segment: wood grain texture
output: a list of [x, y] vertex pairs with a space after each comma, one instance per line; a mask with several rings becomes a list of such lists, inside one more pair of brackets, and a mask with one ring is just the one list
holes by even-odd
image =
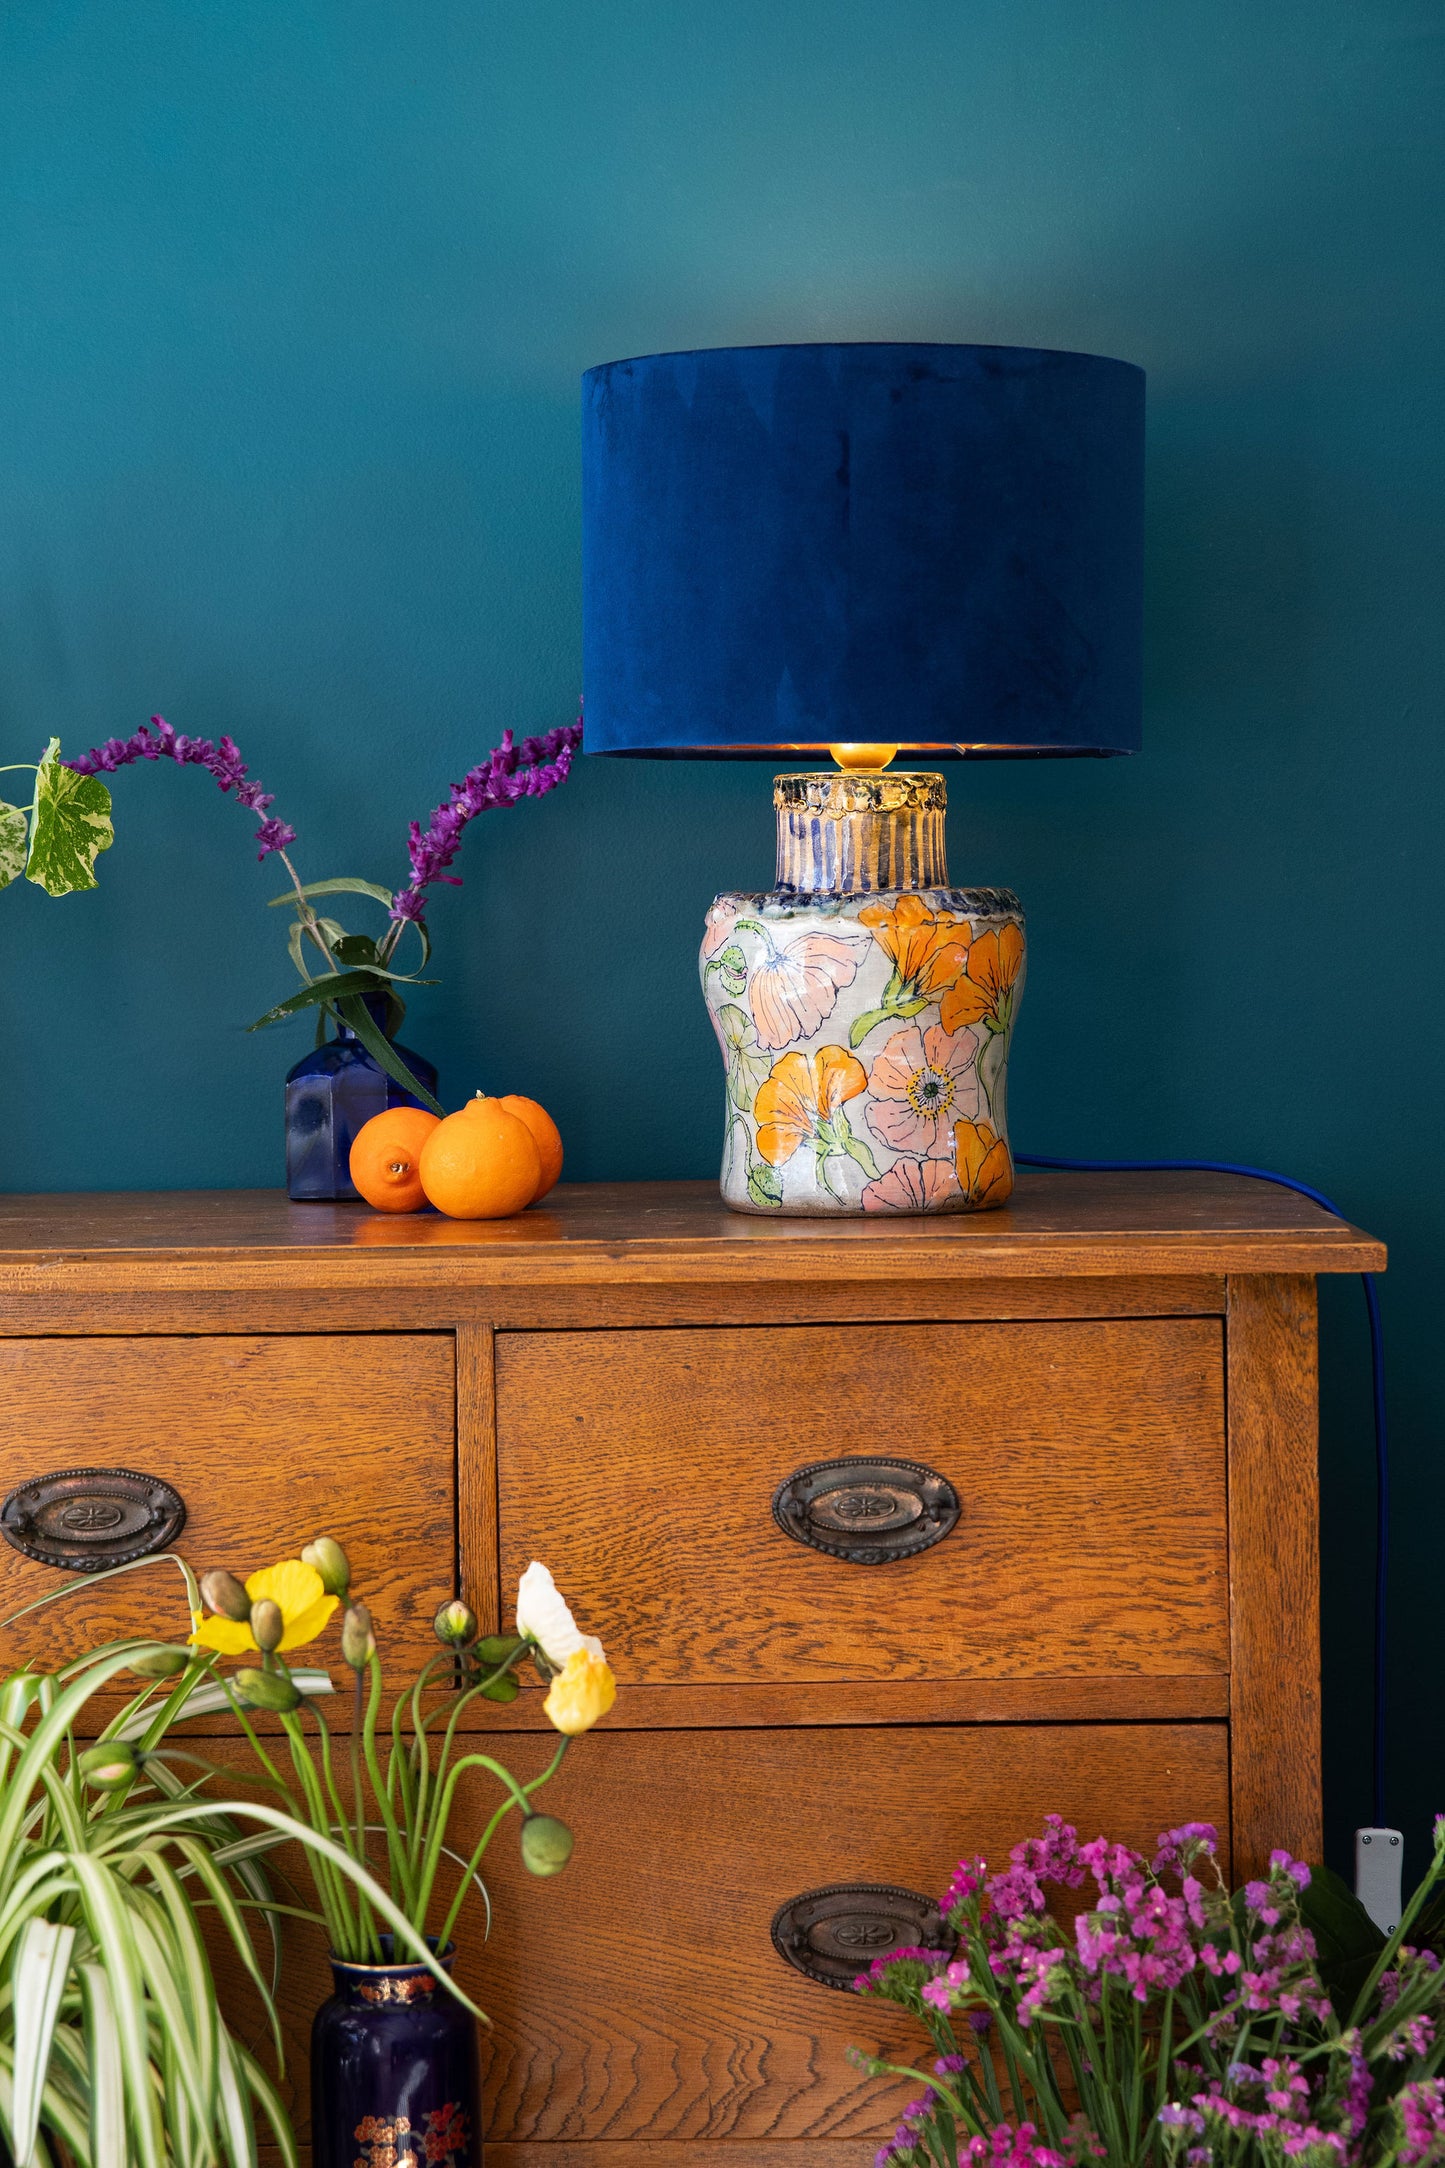
[[[467, 1287], [315, 1288], [307, 1295], [307, 1321], [312, 1330], [334, 1326], [350, 1331], [433, 1330], [477, 1326], [517, 1329], [645, 1328], [686, 1323], [729, 1325], [805, 1323], [824, 1316], [835, 1322], [910, 1322], [1046, 1316], [1224, 1315], [1226, 1279], [1218, 1275], [1181, 1276], [960, 1279], [940, 1276], [917, 1281], [727, 1283], [717, 1286], [666, 1283], [526, 1288]], [[58, 1333], [288, 1331], [296, 1326], [296, 1293], [253, 1286], [242, 1292], [192, 1290], [183, 1295], [107, 1291], [62, 1295], [33, 1286], [21, 1294], [0, 1295], [0, 1330]]]
[[[855, 1682], [648, 1686], [632, 1683], [600, 1726], [612, 1730], [911, 1724], [1189, 1720], [1226, 1718], [1229, 1712], [1229, 1681], [1223, 1672], [1180, 1676], [1138, 1673], [1132, 1676], [1077, 1675], [1057, 1678], [973, 1678], [930, 1681], [895, 1679]], [[476, 1727], [490, 1731], [547, 1730], [550, 1723], [542, 1711], [543, 1689], [524, 1683], [519, 1699], [503, 1707], [488, 1704], [476, 1713]]]
[[[483, 2039], [487, 2144], [582, 2143], [877, 2141], [910, 2093], [861, 2078], [844, 2059], [849, 2042], [894, 2053], [917, 2045], [902, 2015], [804, 1980], [775, 1954], [768, 1929], [777, 1905], [811, 1888], [842, 1881], [888, 1881], [937, 1895], [962, 1852], [979, 1850], [998, 1862], [1051, 1811], [1149, 1849], [1160, 1831], [1189, 1818], [1213, 1819], [1228, 1839], [1227, 1749], [1223, 1725], [860, 1732], [596, 1734], [576, 1744], [544, 1801], [575, 1830], [577, 1849], [565, 1875], [540, 1883], [521, 1868], [514, 1822], [505, 1821], [486, 1863], [495, 1924], [484, 1946], [479, 1912], [463, 1917], [459, 1977], [494, 2022]], [[291, 2094], [304, 2118], [306, 2031], [329, 1983], [319, 1933], [290, 1925], [282, 1996]], [[453, 1826], [460, 1846], [475, 1836], [496, 1795], [486, 1784], [468, 1795]], [[232, 1967], [224, 1968], [224, 2001], [238, 2024], [254, 2024], [255, 2001]], [[543, 1741], [518, 1743], [510, 1764], [525, 1779], [548, 1751]]]
[[[502, 1581], [509, 1589], [531, 1556], [546, 1558], [562, 1587], [586, 1592], [586, 1614], [625, 1684], [822, 1681], [1141, 1672], [1221, 1674], [1228, 1668], [1222, 1334], [1214, 1319], [498, 1335], [497, 1368]], [[870, 1568], [821, 1554], [781, 1532], [770, 1511], [776, 1485], [807, 1462], [883, 1452], [923, 1462], [954, 1483], [963, 1511], [952, 1533], [920, 1556]], [[586, 1513], [576, 1511], [577, 1484], [557, 1481], [562, 1469], [585, 1470]]]
[[[197, 1571], [223, 1565], [242, 1575], [297, 1550], [325, 1531], [343, 1543], [378, 1618], [386, 1620], [403, 1663], [432, 1651], [431, 1614], [450, 1589], [454, 1555], [453, 1438], [455, 1407], [452, 1341], [444, 1336], [292, 1335], [215, 1338], [0, 1339], [0, 1493], [47, 1472], [88, 1464], [131, 1467], [175, 1484], [189, 1511], [180, 1546]], [[32, 1660], [48, 1668], [89, 1645], [124, 1633], [156, 1632], [179, 1641], [189, 1630], [184, 1587], [174, 1564], [158, 1561], [52, 1604], [4, 1630], [4, 1668]], [[0, 1543], [0, 1618], [57, 1588], [65, 1577]]]
[[1291, 1276], [1231, 1281], [1228, 1326], [1229, 1461], [1231, 1578], [1231, 1717], [1236, 1854], [1240, 1874], [1261, 1873], [1276, 1845], [1310, 1861], [1321, 1856], [1316, 1293], [1313, 1279]]
[[1092, 1832], [1105, 1827], [1145, 1846], [1183, 1817], [1227, 1818], [1226, 1754], [1222, 1726], [849, 1734], [596, 1736], [570, 1758], [547, 1798], [576, 1831], [577, 1851], [566, 1875], [540, 1886], [523, 1874], [512, 1844], [498, 1846], [489, 1880], [497, 1916], [488, 1957], [469, 1949], [462, 1969], [495, 2021], [486, 2091], [490, 2139], [817, 2139], [873, 2135], [893, 2125], [901, 2096], [856, 2074], [843, 2057], [847, 2043], [912, 2045], [907, 2021], [801, 1978], [771, 1948], [768, 1923], [780, 1902], [827, 1883], [874, 1879], [937, 1894], [963, 1850], [1001, 1858], [1053, 1808]]
[[246, 1288], [514, 1286], [930, 1278], [940, 1273], [961, 1278], [1377, 1270], [1385, 1263], [1382, 1246], [1296, 1194], [1242, 1178], [1201, 1174], [1078, 1174], [1024, 1169], [1008, 1207], [974, 1215], [816, 1220], [732, 1215], [710, 1183], [563, 1185], [540, 1207], [507, 1221], [459, 1222], [428, 1215], [376, 1215], [359, 1206], [291, 1205], [281, 1192], [254, 1191], [0, 1198], [0, 1292], [200, 1292]]
[[493, 1333], [488, 1324], [461, 1326], [456, 1333], [458, 1530], [458, 1584], [461, 1593], [476, 1613], [484, 1633], [499, 1632], [503, 1620], [498, 1570], [497, 1511], [497, 1473]]
[[488, 2141], [486, 2145], [487, 2168], [871, 2168], [875, 2145], [869, 2139], [775, 2142], [708, 2140], [698, 2142], [650, 2141], [583, 2143], [553, 2142], [525, 2143]]

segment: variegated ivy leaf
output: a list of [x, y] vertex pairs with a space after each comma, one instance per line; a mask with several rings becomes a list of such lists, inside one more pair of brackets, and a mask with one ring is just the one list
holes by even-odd
[[52, 737], [38, 767], [29, 852], [25, 868], [27, 877], [53, 897], [95, 887], [94, 859], [113, 842], [110, 792], [97, 777], [80, 775], [60, 765], [59, 740]]
[[28, 845], [28, 816], [24, 810], [0, 802], [0, 888], [6, 886], [24, 871]]

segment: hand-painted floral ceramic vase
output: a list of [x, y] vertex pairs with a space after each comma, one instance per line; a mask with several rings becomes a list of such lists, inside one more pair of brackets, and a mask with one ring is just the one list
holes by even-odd
[[778, 834], [777, 887], [766, 895], [722, 894], [709, 910], [700, 961], [703, 989], [727, 1069], [722, 1197], [735, 1211], [807, 1215], [976, 1211], [1004, 1204], [1014, 1183], [1006, 1126], [1006, 1069], [1012, 1027], [1024, 978], [1025, 944], [1021, 907], [1009, 890], [949, 888], [944, 851], [945, 782], [936, 773], [782, 775], [775, 782]]
[[[411, 1962], [370, 1965], [331, 1959], [336, 1990], [315, 2015], [311, 2042], [312, 2168], [482, 2168], [476, 2019], [421, 1965]], [[380, 1938], [390, 1957], [392, 1937]]]

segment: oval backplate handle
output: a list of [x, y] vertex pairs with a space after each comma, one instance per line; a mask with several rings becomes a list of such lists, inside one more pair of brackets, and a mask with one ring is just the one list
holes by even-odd
[[826, 1987], [850, 1990], [856, 1977], [878, 1958], [911, 1946], [951, 1951], [955, 1938], [933, 1900], [905, 1887], [859, 1883], [824, 1887], [801, 1894], [780, 1907], [771, 1922], [771, 1939], [781, 1957], [806, 1977]]
[[122, 1468], [76, 1468], [39, 1476], [13, 1490], [0, 1507], [0, 1532], [12, 1547], [34, 1561], [70, 1572], [94, 1572], [130, 1562], [169, 1547], [184, 1526], [187, 1510], [179, 1493], [163, 1480]]
[[866, 1565], [886, 1564], [918, 1554], [946, 1536], [960, 1517], [960, 1503], [951, 1483], [925, 1465], [897, 1459], [851, 1457], [806, 1465], [783, 1482], [771, 1501], [775, 1520], [789, 1536], [831, 1556]]

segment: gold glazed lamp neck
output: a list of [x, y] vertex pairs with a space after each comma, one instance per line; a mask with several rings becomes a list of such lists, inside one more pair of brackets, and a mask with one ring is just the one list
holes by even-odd
[[[884, 774], [874, 763], [865, 768], [778, 776], [774, 786], [777, 833], [777, 889], [796, 894], [844, 895], [947, 887], [944, 829], [946, 794], [943, 776], [931, 773]], [[834, 752], [890, 753], [892, 749], [839, 747]]]

